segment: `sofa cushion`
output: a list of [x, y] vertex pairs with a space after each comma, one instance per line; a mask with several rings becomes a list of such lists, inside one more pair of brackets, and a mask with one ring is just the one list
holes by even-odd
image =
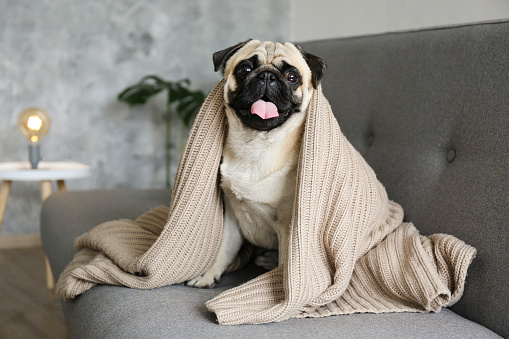
[[[242, 270], [223, 277], [214, 289], [195, 289], [181, 284], [146, 291], [114, 286], [97, 286], [71, 301], [62, 302], [71, 338], [143, 338], [188, 337], [222, 338], [227, 337], [287, 338], [319, 336], [325, 338], [347, 337], [352, 338], [364, 338], [368, 337], [387, 338], [401, 337], [424, 338], [442, 337], [453, 338], [498, 338], [496, 334], [484, 327], [466, 319], [447, 309], [435, 314], [400, 313], [396, 314], [363, 314], [307, 319], [292, 319], [279, 323], [260, 325], [223, 326], [216, 323], [214, 314], [207, 311], [205, 302], [225, 290], [263, 273], [262, 269], [251, 264]], [[73, 241], [75, 237], [82, 234], [101, 222], [121, 218], [134, 218], [151, 208], [168, 202], [169, 192], [165, 190], [139, 191], [131, 190], [113, 190], [108, 191], [64, 192], [53, 194], [44, 204], [42, 214], [42, 240], [55, 276], [59, 275], [74, 255]]]
[[100, 286], [92, 288], [74, 301], [64, 303], [64, 310], [71, 338], [81, 337], [102, 339], [113, 338], [312, 338], [454, 338], [462, 339], [469, 338], [500, 338], [495, 334], [484, 327], [466, 319], [447, 309], [434, 314], [401, 313], [379, 314], [357, 314], [320, 318], [290, 319], [280, 323], [253, 325], [225, 326], [217, 324], [213, 313], [208, 312], [204, 305], [206, 301], [223, 291], [236, 285], [257, 273], [259, 269], [247, 266], [241, 273], [226, 275], [214, 289], [197, 289], [181, 285], [170, 286], [147, 291], [113, 286]]
[[301, 45], [304, 49], [325, 59], [328, 65], [323, 82], [323, 90], [330, 103], [344, 133], [351, 142], [364, 156], [386, 188], [390, 198], [401, 204], [405, 212], [405, 220], [413, 222], [421, 234], [445, 233], [453, 235], [478, 249], [478, 253], [469, 270], [463, 297], [452, 309], [459, 314], [484, 325], [507, 337], [509, 333], [509, 297], [509, 272], [508, 229], [509, 209], [509, 80], [509, 21], [502, 21], [342, 39], [309, 42]]

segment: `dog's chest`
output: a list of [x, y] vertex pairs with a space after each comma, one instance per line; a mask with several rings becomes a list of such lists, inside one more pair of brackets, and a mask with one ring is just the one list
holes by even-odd
[[284, 230], [280, 229], [289, 225], [292, 210], [295, 191], [295, 180], [297, 156], [293, 153], [283, 159], [278, 158], [279, 153], [270, 149], [260, 152], [233, 156], [226, 151], [221, 165], [221, 186], [225, 196], [237, 219], [240, 228], [246, 239], [255, 244], [267, 248], [277, 248], [277, 234]]

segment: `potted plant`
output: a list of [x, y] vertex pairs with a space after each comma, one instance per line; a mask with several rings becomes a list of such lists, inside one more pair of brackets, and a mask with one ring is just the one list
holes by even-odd
[[[166, 187], [170, 187], [171, 180], [170, 169], [171, 159], [170, 155], [171, 137], [171, 126], [178, 118], [188, 130], [205, 99], [206, 95], [202, 90], [190, 90], [190, 79], [183, 79], [176, 81], [168, 81], [154, 75], [149, 75], [142, 78], [134, 85], [128, 87], [118, 95], [118, 100], [126, 103], [130, 106], [144, 104], [153, 96], [165, 90], [167, 91], [167, 101], [165, 117], [166, 127], [165, 161], [166, 179]], [[180, 145], [180, 151], [182, 151], [184, 141], [181, 136]]]

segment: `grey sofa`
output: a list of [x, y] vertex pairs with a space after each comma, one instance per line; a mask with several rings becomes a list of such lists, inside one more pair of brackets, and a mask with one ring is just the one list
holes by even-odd
[[[328, 67], [323, 83], [323, 89], [346, 136], [365, 157], [386, 187], [390, 198], [404, 206], [407, 220], [412, 221], [423, 234], [446, 233], [454, 235], [479, 249], [477, 256], [470, 268], [464, 295], [457, 304], [438, 313], [361, 314], [312, 319], [296, 319], [265, 325], [222, 326], [215, 323], [215, 316], [206, 310], [204, 303], [222, 291], [260, 274], [263, 270], [251, 265], [238, 272], [225, 276], [215, 288], [203, 290], [177, 285], [147, 291], [111, 286], [97, 286], [72, 301], [63, 302], [63, 307], [71, 338], [270, 338], [276, 337], [365, 338], [487, 338], [509, 335], [509, 221], [509, 20], [486, 23], [302, 43], [304, 49], [325, 59]], [[121, 218], [134, 218], [152, 207], [170, 202], [170, 193], [164, 190], [106, 190], [55, 193], [43, 205], [41, 228], [42, 240], [55, 276], [59, 275], [75, 253], [73, 239], [101, 222]]]

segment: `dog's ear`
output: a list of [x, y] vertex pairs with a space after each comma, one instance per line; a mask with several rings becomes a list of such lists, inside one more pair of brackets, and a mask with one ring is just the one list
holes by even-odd
[[311, 71], [312, 75], [312, 84], [315, 89], [317, 88], [323, 78], [326, 68], [326, 64], [324, 60], [314, 55], [305, 52], [299, 45], [294, 45], [299, 49], [307, 63]]
[[225, 67], [226, 63], [230, 57], [234, 54], [247, 43], [253, 39], [249, 39], [247, 40], [239, 43], [235, 45], [220, 51], [214, 53], [213, 55], [214, 71], [216, 72]]

